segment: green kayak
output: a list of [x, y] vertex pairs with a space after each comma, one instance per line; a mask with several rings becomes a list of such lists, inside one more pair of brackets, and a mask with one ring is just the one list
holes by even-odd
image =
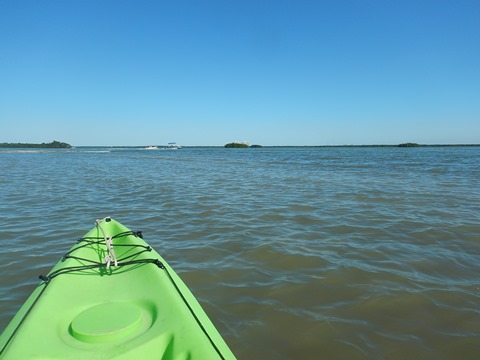
[[0, 359], [235, 359], [234, 355], [185, 284], [160, 255], [143, 240], [140, 232], [133, 232], [115, 220], [108, 218], [97, 221], [95, 227], [74, 245], [47, 276], [41, 276], [41, 282], [17, 313], [0, 337]]

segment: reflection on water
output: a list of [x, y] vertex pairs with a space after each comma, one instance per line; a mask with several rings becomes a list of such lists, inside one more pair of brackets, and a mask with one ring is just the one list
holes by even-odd
[[0, 151], [0, 242], [0, 303], [0, 329], [4, 328], [38, 281], [38, 274], [47, 272], [75, 240], [92, 227], [95, 219], [110, 215], [134, 230], [143, 230], [146, 240], [165, 257], [196, 295], [238, 358], [287, 359], [362, 359], [449, 358], [476, 359], [480, 351], [480, 245], [478, 238], [480, 227], [480, 147], [448, 148], [332, 148], [186, 149], [175, 152], [156, 152], [131, 149], [89, 148], [42, 152]]

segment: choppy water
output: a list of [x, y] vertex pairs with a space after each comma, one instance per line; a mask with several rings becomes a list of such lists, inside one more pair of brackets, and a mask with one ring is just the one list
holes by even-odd
[[95, 219], [110, 215], [134, 230], [143, 230], [146, 240], [163, 255], [190, 287], [239, 359], [479, 359], [480, 352], [480, 147], [439, 148], [342, 148], [184, 149], [177, 151], [151, 151], [136, 149], [79, 148], [70, 150], [0, 150], [0, 331], [4, 328], [37, 283], [39, 274], [45, 274], [71, 246], [74, 240], [93, 227]]

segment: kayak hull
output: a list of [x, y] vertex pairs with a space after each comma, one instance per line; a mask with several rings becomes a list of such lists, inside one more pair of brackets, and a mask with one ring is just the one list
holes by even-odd
[[[144, 358], [157, 359], [230, 359], [235, 357], [198, 302], [183, 282], [160, 255], [146, 244], [140, 236], [113, 219], [105, 219], [84, 236], [50, 272], [33, 292], [6, 329], [0, 338], [1, 359], [66, 359], [139, 359]], [[111, 239], [112, 246], [105, 244]]]

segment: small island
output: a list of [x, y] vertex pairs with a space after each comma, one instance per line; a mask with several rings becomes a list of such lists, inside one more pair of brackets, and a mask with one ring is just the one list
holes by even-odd
[[32, 143], [0, 143], [0, 147], [3, 148], [73, 148], [70, 144], [62, 142], [57, 141], [53, 141], [49, 143], [36, 144]]
[[237, 142], [239, 141], [235, 142], [229, 143], [224, 146], [226, 148], [260, 148], [263, 146], [259, 145], [253, 145], [249, 146], [248, 144], [249, 143], [245, 141], [243, 142]]
[[247, 148], [249, 147], [248, 143], [244, 142], [231, 142], [233, 143], [229, 143], [224, 146], [226, 148]]

